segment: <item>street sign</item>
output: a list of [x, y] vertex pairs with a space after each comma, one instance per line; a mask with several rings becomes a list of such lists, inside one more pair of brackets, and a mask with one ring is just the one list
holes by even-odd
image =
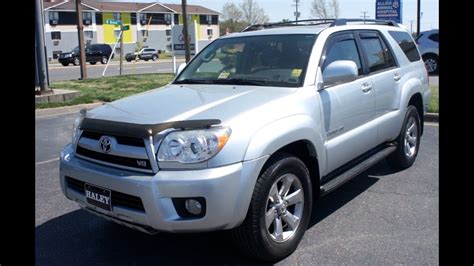
[[108, 19], [104, 22], [107, 24], [116, 25], [120, 25], [121, 23], [120, 21], [112, 19]]
[[131, 26], [127, 25], [122, 27], [122, 31], [126, 31], [130, 29], [130, 27]]
[[376, 0], [376, 19], [388, 20], [392, 20], [398, 23], [402, 23], [402, 0]]

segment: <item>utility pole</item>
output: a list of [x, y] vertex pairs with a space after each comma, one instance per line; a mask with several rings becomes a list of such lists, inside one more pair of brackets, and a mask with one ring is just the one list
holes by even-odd
[[187, 0], [182, 0], [182, 6], [183, 26], [183, 32], [185, 48], [185, 56], [186, 62], [187, 64], [190, 60], [190, 48], [188, 30], [187, 11], [186, 9], [187, 5]]
[[299, 0], [294, 0], [295, 4], [291, 6], [294, 6], [295, 8], [295, 12], [294, 12], [296, 23], [297, 25], [298, 23], [298, 19], [300, 15], [299, 10], [298, 12], [298, 8], [300, 4]]
[[421, 18], [420, 14], [421, 10], [421, 0], [417, 0], [417, 32], [416, 36], [419, 36], [420, 32], [420, 22]]
[[119, 73], [120, 77], [122, 75], [123, 61], [123, 28], [123, 21], [121, 17], [120, 18], [120, 31], [121, 29], [120, 36], [120, 58], [119, 69]]
[[79, 55], [80, 61], [80, 71], [81, 75], [80, 79], [85, 79], [87, 78], [86, 65], [85, 44], [84, 46], [83, 24], [82, 13], [82, 9], [81, 0], [76, 0], [76, 9], [77, 27], [78, 31], [79, 49], [80, 57]]
[[371, 16], [369, 16], [367, 15], [368, 11], [364, 11], [360, 12], [364, 15], [360, 16], [362, 17], [364, 21], [364, 25], [365, 24], [365, 20]]
[[35, 28], [36, 30], [35, 35], [36, 43], [35, 41], [36, 47], [36, 57], [37, 77], [40, 89], [40, 94], [52, 91], [48, 88], [46, 80], [47, 74], [46, 61], [46, 57], [44, 39], [44, 28], [43, 17], [42, 0], [35, 0], [36, 18]]

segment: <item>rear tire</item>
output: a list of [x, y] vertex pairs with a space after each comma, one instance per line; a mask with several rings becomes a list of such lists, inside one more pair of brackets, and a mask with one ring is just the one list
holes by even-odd
[[70, 64], [66, 62], [62, 62], [64, 63], [60, 63], [64, 66], [68, 66]]
[[279, 261], [293, 252], [297, 247], [306, 230], [310, 217], [312, 206], [312, 195], [310, 175], [308, 170], [304, 163], [298, 158], [286, 153], [277, 153], [270, 158], [257, 180], [246, 218], [240, 226], [231, 230], [231, 234], [235, 244], [247, 255], [271, 262]]
[[158, 57], [157, 55], [153, 55], [152, 60], [153, 61], [155, 61], [159, 58]]
[[91, 65], [94, 65], [98, 62], [90, 62]]
[[108, 60], [109, 59], [105, 56], [102, 56], [101, 60], [101, 64], [107, 64]]
[[420, 135], [421, 129], [420, 124], [421, 124], [419, 115], [416, 106], [410, 105], [407, 110], [402, 129], [400, 134], [396, 140], [398, 144], [397, 148], [388, 158], [388, 162], [394, 167], [400, 169], [405, 169], [413, 165], [418, 153], [420, 142]]

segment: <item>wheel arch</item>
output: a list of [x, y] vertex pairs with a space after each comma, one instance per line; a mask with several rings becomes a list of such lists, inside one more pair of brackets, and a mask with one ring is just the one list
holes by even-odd
[[424, 115], [423, 100], [422, 96], [420, 92], [417, 92], [411, 96], [409, 101], [407, 105], [407, 108], [411, 105], [415, 106], [418, 112], [420, 119], [420, 124], [421, 130], [420, 134], [423, 135], [424, 125]]

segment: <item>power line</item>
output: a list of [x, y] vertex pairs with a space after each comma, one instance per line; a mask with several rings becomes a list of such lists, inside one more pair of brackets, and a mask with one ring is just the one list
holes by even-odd
[[365, 20], [371, 16], [369, 16], [367, 15], [368, 11], [363, 11], [361, 13], [364, 15], [360, 16], [364, 19], [364, 23], [365, 25]]

